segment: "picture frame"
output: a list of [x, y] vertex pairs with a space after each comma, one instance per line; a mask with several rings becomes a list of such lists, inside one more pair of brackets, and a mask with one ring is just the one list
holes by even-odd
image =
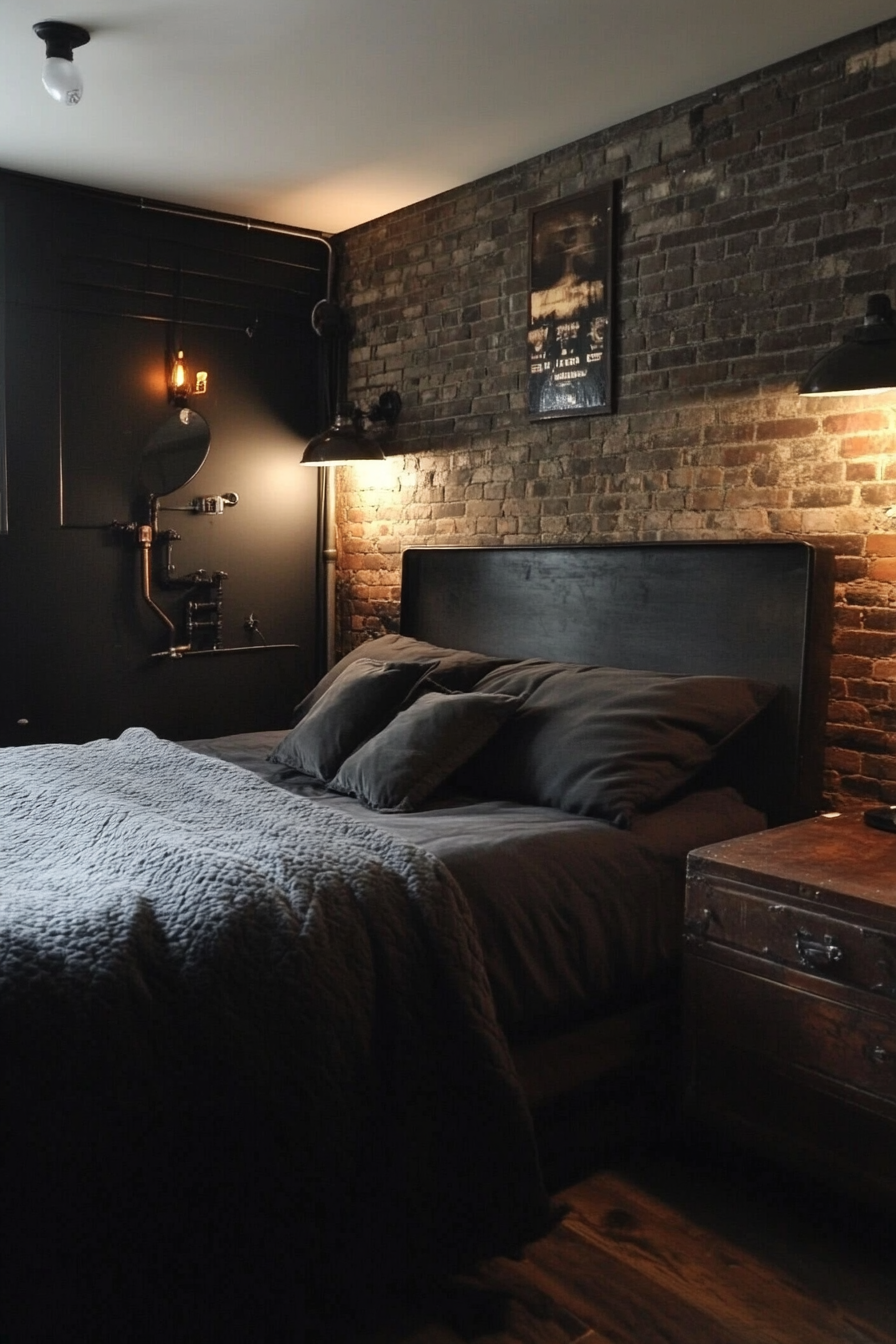
[[609, 182], [584, 192], [531, 209], [529, 225], [529, 294], [527, 344], [528, 376], [527, 387], [529, 420], [612, 413], [613, 390], [615, 230], [616, 182]]

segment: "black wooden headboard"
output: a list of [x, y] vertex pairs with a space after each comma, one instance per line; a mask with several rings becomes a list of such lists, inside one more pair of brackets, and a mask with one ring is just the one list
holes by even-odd
[[833, 552], [799, 541], [641, 543], [610, 545], [410, 548], [403, 555], [401, 632], [437, 644], [519, 658], [532, 657], [692, 674], [747, 676], [779, 685], [782, 691], [752, 733], [741, 742], [731, 775], [749, 798], [764, 808], [772, 825], [810, 815], [822, 806], [822, 777], [833, 607]]

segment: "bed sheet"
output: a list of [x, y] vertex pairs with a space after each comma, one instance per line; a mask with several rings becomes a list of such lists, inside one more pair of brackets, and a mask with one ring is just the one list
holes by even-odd
[[467, 897], [479, 935], [500, 1023], [512, 1044], [577, 1024], [598, 1012], [623, 1006], [672, 985], [680, 958], [686, 854], [693, 848], [763, 828], [766, 820], [728, 787], [694, 792], [653, 813], [638, 816], [626, 832], [603, 821], [575, 816], [551, 808], [482, 799], [444, 789], [416, 813], [381, 814], [267, 758], [283, 731], [235, 735], [181, 744], [239, 765], [275, 785], [377, 826], [399, 839], [415, 843], [442, 860]]

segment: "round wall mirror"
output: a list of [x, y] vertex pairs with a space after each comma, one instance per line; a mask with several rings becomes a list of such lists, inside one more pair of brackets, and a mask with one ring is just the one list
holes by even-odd
[[204, 418], [188, 407], [181, 407], [151, 435], [144, 450], [141, 471], [141, 486], [152, 496], [164, 496], [176, 491], [189, 482], [201, 468], [208, 453], [210, 441], [210, 430]]

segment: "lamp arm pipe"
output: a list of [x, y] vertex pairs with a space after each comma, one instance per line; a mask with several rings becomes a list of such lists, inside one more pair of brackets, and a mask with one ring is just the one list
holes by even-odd
[[191, 646], [179, 646], [175, 644], [175, 626], [168, 616], [153, 600], [151, 588], [151, 556], [153, 537], [151, 525], [143, 525], [138, 530], [138, 541], [141, 551], [141, 576], [142, 596], [154, 613], [167, 627], [169, 634], [169, 643], [168, 656], [178, 657]]
[[323, 486], [324, 497], [323, 505], [322, 554], [324, 569], [325, 647], [326, 651], [326, 671], [335, 665], [336, 617], [336, 564], [337, 558], [334, 467], [325, 467], [322, 473], [324, 477]]

